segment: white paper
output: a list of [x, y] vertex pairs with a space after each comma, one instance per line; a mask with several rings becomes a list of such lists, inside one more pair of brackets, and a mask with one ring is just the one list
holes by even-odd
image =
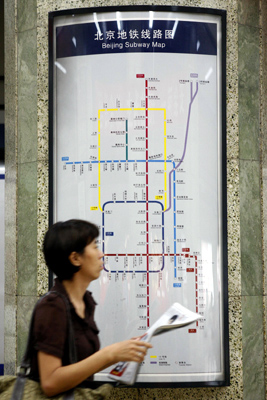
[[[159, 335], [167, 332], [171, 330], [183, 327], [192, 323], [201, 318], [200, 315], [189, 310], [178, 303], [174, 303], [148, 330], [140, 339], [146, 342], [150, 342], [153, 336]], [[124, 384], [130, 385], [134, 384], [140, 367], [140, 363], [134, 362], [119, 362], [110, 372], [108, 376], [110, 378]]]

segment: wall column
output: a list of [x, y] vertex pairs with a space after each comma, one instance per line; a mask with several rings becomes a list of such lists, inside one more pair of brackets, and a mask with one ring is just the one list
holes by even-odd
[[37, 11], [36, 0], [5, 0], [5, 73], [6, 135], [6, 194], [5, 198], [6, 210], [5, 271], [5, 373], [14, 374], [16, 363], [20, 361], [25, 349], [25, 344], [28, 332], [28, 324], [33, 306], [37, 298], [37, 57], [36, 20]]

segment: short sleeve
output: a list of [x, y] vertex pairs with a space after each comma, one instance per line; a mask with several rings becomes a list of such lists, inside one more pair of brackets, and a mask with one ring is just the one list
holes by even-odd
[[63, 359], [66, 337], [67, 323], [66, 306], [61, 298], [56, 294], [50, 294], [43, 298], [36, 308], [34, 319], [34, 346], [37, 351], [41, 351], [59, 358]]

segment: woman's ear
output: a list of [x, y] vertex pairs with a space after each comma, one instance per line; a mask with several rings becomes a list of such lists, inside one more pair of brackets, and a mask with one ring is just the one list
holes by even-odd
[[72, 264], [77, 267], [79, 267], [81, 264], [80, 260], [80, 256], [79, 253], [78, 253], [74, 251], [75, 252], [73, 252], [69, 255], [69, 259]]

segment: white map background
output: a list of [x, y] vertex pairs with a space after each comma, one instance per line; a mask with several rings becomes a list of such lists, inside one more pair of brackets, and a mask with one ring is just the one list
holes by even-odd
[[[140, 335], [174, 302], [179, 302], [193, 311], [202, 312], [203, 318], [198, 325], [180, 329], [154, 339], [152, 348], [141, 370], [139, 381], [154, 381], [157, 373], [161, 380], [190, 381], [194, 380], [207, 381], [221, 378], [222, 368], [221, 252], [219, 186], [219, 164], [217, 90], [217, 60], [215, 56], [180, 54], [125, 53], [121, 54], [73, 57], [57, 60], [60, 64], [56, 71], [56, 170], [55, 219], [84, 218], [100, 226], [100, 246], [105, 252], [105, 270], [98, 281], [91, 284], [90, 288], [98, 304], [96, 318], [100, 332], [101, 346], [130, 337]], [[98, 379], [105, 379], [106, 373], [99, 375]]]

